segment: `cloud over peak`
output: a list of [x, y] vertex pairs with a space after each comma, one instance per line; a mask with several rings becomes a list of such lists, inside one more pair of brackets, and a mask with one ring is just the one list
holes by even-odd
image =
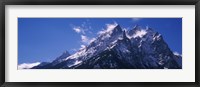
[[81, 31], [80, 27], [74, 27], [73, 29], [76, 33], [80, 33]]
[[106, 29], [102, 29], [104, 30], [98, 32], [97, 34], [102, 34], [106, 32], [108, 32], [114, 29], [118, 24], [115, 22], [112, 24], [106, 24]]

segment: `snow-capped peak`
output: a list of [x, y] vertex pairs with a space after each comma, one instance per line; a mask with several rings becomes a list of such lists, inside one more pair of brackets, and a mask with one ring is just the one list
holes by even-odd
[[139, 37], [140, 37], [140, 38], [144, 36], [147, 32], [146, 30], [138, 30], [140, 31], [136, 31], [136, 32], [133, 36], [134, 38]]
[[68, 51], [64, 51], [60, 56], [55, 59], [52, 63], [56, 64], [60, 62], [67, 57], [70, 56], [69, 52]]
[[116, 22], [113, 24], [106, 24], [106, 29], [103, 30], [98, 32], [99, 35], [112, 31], [114, 28], [115, 30], [115, 28], [118, 24]]
[[[100, 41], [112, 41], [112, 39], [114, 39], [118, 37], [122, 34], [122, 27], [121, 29], [120, 25], [117, 24], [113, 27], [111, 27], [113, 28], [106, 31], [105, 32], [100, 34], [96, 41], [99, 42]], [[108, 42], [106, 42], [106, 43], [107, 43]]]
[[111, 31], [117, 26], [119, 25], [115, 22], [114, 24], [107, 24], [107, 30], [106, 28], [107, 32]]
[[67, 50], [65, 51], [64, 51], [62, 55], [70, 55], [70, 54]]
[[64, 51], [61, 56], [60, 56], [56, 59], [62, 59], [67, 57], [71, 55], [70, 54], [68, 51]]
[[134, 29], [129, 30], [128, 33], [129, 36], [133, 36], [136, 32], [137, 31], [141, 31], [141, 27], [138, 25], [136, 25], [132, 28]]

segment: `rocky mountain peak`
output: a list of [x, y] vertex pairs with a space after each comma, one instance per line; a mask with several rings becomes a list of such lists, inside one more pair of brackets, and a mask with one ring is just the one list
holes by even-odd
[[139, 25], [135, 25], [134, 28], [128, 31], [122, 29], [119, 24], [114, 27], [114, 28], [107, 31], [98, 36], [98, 38], [90, 44], [86, 48], [71, 55], [70, 56], [68, 52], [65, 52], [50, 64], [49, 65], [44, 67], [53, 68], [66, 68], [70, 69], [75, 68], [86, 69], [90, 69], [88, 68], [94, 69], [98, 68], [105, 69], [103, 68], [109, 69], [113, 68], [120, 69], [162, 69], [166, 68], [173, 69], [179, 69], [183, 67], [174, 59], [180, 59], [183, 57], [179, 56], [175, 56], [168, 46], [167, 44], [159, 33], [154, 31], [152, 28], [146, 27], [146, 29], [142, 29]]

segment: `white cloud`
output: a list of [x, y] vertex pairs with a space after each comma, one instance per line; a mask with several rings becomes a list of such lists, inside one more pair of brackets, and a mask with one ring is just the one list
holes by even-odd
[[40, 64], [40, 62], [35, 62], [37, 63], [25, 63], [18, 65], [18, 69], [29, 69]]
[[136, 37], [140, 37], [140, 38], [146, 34], [147, 32], [144, 30], [139, 30], [141, 31], [136, 31], [136, 34], [133, 35], [134, 39]]
[[73, 29], [76, 33], [80, 33], [85, 34], [85, 30], [81, 27], [73, 27]]
[[81, 39], [83, 43], [88, 43], [89, 41], [88, 37], [83, 35], [81, 35]]
[[114, 29], [118, 24], [115, 22], [112, 24], [106, 24], [106, 29], [103, 30], [98, 32], [97, 34], [102, 34], [106, 32], [108, 32]]
[[141, 18], [132, 18], [133, 21], [137, 21], [141, 20]]
[[[83, 45], [88, 45], [95, 40], [95, 38], [89, 37], [86, 35], [90, 34], [90, 35], [94, 33], [90, 30], [92, 30], [92, 27], [89, 19], [88, 18], [85, 22], [81, 22], [83, 23], [78, 26], [71, 25], [73, 29], [76, 33], [80, 34], [81, 40], [81, 44], [85, 44], [80, 46], [82, 47], [80, 49], [84, 48], [85, 46]], [[112, 26], [110, 25], [109, 25], [107, 26]]]
[[71, 25], [73, 29], [76, 33], [82, 34], [86, 34], [87, 32], [92, 33], [90, 30], [92, 30], [91, 23], [90, 24], [89, 20], [84, 21], [86, 22], [81, 22], [83, 23], [78, 26], [74, 26], [72, 23]]
[[82, 32], [81, 31], [80, 27], [74, 27], [73, 30], [78, 33]]

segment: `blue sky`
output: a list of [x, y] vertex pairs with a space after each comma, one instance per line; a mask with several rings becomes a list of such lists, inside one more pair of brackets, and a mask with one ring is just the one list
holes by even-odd
[[106, 28], [106, 25], [116, 23], [120, 24], [121, 28], [131, 29], [137, 24], [144, 28], [148, 26], [152, 28], [156, 31], [160, 33], [169, 46], [172, 51], [182, 54], [182, 18], [18, 18], [18, 64], [24, 63], [43, 62], [49, 62], [53, 60], [67, 50], [71, 53], [75, 52], [83, 46], [88, 44], [89, 41], [96, 37], [98, 32]]

